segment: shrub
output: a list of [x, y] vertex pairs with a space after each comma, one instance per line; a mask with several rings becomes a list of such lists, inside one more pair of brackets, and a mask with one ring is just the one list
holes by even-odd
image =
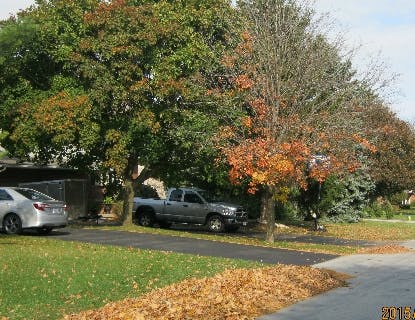
[[357, 222], [363, 216], [363, 210], [367, 204], [370, 196], [373, 191], [375, 186], [369, 176], [361, 172], [356, 172], [358, 173], [351, 174], [341, 179], [335, 176], [330, 176], [323, 185], [321, 191], [321, 199], [319, 203], [319, 210], [322, 216], [331, 221], [336, 222]]
[[403, 191], [392, 194], [388, 197], [388, 201], [389, 200], [391, 204], [404, 207], [407, 206], [409, 210], [409, 204], [405, 204], [405, 200], [407, 200], [409, 196], [408, 197], [408, 192], [404, 191]]
[[388, 200], [381, 199], [377, 199], [376, 201], [365, 207], [363, 211], [364, 217], [373, 218], [377, 218], [384, 217], [387, 219], [391, 219], [397, 212], [397, 208], [391, 204]]

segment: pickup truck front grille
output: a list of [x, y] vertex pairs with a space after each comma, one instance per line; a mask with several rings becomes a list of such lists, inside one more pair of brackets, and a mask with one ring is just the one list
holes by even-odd
[[243, 207], [239, 207], [239, 209], [238, 207], [235, 213], [236, 217], [241, 218], [247, 218], [247, 213], [244, 209]]

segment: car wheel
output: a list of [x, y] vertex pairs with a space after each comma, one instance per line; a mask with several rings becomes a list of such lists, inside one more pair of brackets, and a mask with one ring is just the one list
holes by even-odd
[[3, 225], [4, 229], [7, 234], [17, 234], [21, 233], [22, 229], [22, 224], [21, 220], [19, 216], [13, 213], [12, 214], [8, 214], [4, 219], [3, 221]]
[[213, 215], [208, 218], [207, 225], [209, 230], [213, 232], [223, 232], [225, 228], [225, 225], [223, 220], [221, 216], [217, 215]]
[[143, 211], [139, 216], [138, 222], [141, 226], [148, 227], [152, 227], [154, 223], [154, 216], [152, 212], [148, 211]]
[[37, 229], [37, 232], [41, 235], [47, 235], [51, 233], [52, 229], [53, 228], [41, 228]]

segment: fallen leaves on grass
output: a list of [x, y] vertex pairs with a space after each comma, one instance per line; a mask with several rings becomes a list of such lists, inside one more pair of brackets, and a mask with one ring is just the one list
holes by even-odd
[[214, 320], [253, 319], [260, 315], [275, 311], [285, 306], [339, 286], [344, 284], [342, 275], [337, 277], [336, 273], [304, 266], [277, 265], [272, 267], [253, 269], [247, 269], [227, 270], [211, 278], [191, 279], [159, 289], [150, 292], [136, 299], [128, 299], [118, 302], [110, 303], [100, 309], [84, 311], [78, 314], [65, 316], [64, 320], [133, 319], [137, 320], [146, 319], [205, 319]]
[[392, 244], [388, 245], [372, 247], [368, 247], [362, 248], [358, 250], [358, 253], [363, 254], [394, 254], [412, 252], [412, 250], [406, 247], [398, 245]]
[[400, 241], [414, 238], [415, 230], [415, 224], [400, 222], [395, 223], [391, 222], [384, 222], [363, 221], [356, 223], [330, 224], [326, 225], [327, 231], [327, 235], [345, 239], [365, 240], [372, 241]]

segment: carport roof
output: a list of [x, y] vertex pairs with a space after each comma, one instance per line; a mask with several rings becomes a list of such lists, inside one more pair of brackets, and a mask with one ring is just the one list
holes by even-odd
[[0, 160], [0, 171], [5, 169], [8, 168], [20, 168], [25, 169], [23, 168], [34, 169], [49, 169], [70, 170], [75, 170], [72, 168], [59, 166], [58, 164], [54, 163], [49, 164], [45, 165], [36, 164], [31, 162], [23, 161], [16, 159], [9, 158], [5, 158]]

